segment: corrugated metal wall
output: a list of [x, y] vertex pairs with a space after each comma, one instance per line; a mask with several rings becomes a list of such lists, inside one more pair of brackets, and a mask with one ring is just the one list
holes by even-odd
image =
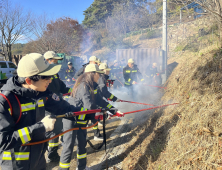
[[125, 59], [125, 60], [124, 64], [127, 65], [127, 63], [128, 59], [132, 58], [135, 60], [135, 64], [137, 64], [141, 72], [144, 73], [148, 65], [154, 63], [154, 62], [158, 64], [157, 65], [158, 72], [161, 72], [163, 67], [163, 60], [161, 55], [160, 54], [160, 49], [158, 48], [139, 48], [135, 49], [117, 49], [116, 52], [116, 58], [119, 62], [120, 61], [123, 59]]

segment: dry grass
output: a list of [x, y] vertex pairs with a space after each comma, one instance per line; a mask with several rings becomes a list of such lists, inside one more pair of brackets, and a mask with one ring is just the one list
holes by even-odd
[[[142, 140], [140, 145], [135, 148], [125, 159], [123, 169], [145, 169], [218, 169], [222, 168], [222, 137], [220, 136], [222, 132], [222, 115], [221, 108], [222, 88], [221, 84], [222, 78], [222, 69], [221, 65], [222, 55], [221, 51], [215, 46], [210, 46], [197, 53], [186, 52], [179, 56], [174, 57], [169, 60], [169, 63], [178, 63], [177, 67], [172, 72], [166, 84], [168, 88], [162, 98], [162, 103], [166, 103], [179, 102], [180, 104], [176, 106], [170, 106], [163, 110], [156, 110], [149, 122], [138, 131], [138, 135], [142, 134], [146, 136], [146, 138]], [[134, 145], [132, 141], [130, 145]]]

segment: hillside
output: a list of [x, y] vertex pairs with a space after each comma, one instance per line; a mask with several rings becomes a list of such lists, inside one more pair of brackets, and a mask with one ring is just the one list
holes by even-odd
[[[193, 22], [174, 26], [169, 30], [169, 38], [172, 37], [169, 41], [169, 49], [168, 70], [169, 77], [165, 85], [168, 88], [164, 91], [164, 94], [159, 104], [165, 104], [178, 102], [179, 104], [174, 106], [170, 106], [163, 109], [158, 109], [153, 112], [149, 121], [142, 125], [137, 126], [131, 133], [131, 139], [125, 152], [125, 156], [122, 157], [124, 170], [167, 169], [222, 169], [222, 140], [221, 136], [222, 132], [222, 115], [221, 111], [222, 87], [221, 85], [222, 81], [222, 50], [218, 47], [219, 41], [217, 32], [218, 30], [211, 19], [210, 23], [206, 17]], [[139, 40], [139, 35], [130, 38], [134, 40], [134, 45], [138, 47], [142, 47], [149, 45], [160, 44], [160, 39], [143, 40]], [[185, 29], [186, 33], [181, 34]]]

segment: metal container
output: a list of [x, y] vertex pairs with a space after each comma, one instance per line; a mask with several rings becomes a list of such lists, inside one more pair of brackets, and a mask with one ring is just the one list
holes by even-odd
[[159, 48], [138, 48], [136, 49], [117, 49], [116, 52], [116, 58], [118, 62], [122, 61], [122, 64], [126, 66], [128, 61], [128, 59], [133, 58], [135, 62], [142, 74], [144, 74], [147, 67], [153, 63], [157, 63], [157, 68], [158, 72], [162, 72], [163, 70], [163, 59], [161, 53], [161, 49]]

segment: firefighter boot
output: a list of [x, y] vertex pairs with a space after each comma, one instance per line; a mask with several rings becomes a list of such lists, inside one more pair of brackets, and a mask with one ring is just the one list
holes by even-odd
[[58, 146], [54, 147], [49, 147], [48, 152], [47, 159], [47, 163], [54, 162], [59, 162], [60, 158], [60, 157], [57, 151], [58, 150]]

